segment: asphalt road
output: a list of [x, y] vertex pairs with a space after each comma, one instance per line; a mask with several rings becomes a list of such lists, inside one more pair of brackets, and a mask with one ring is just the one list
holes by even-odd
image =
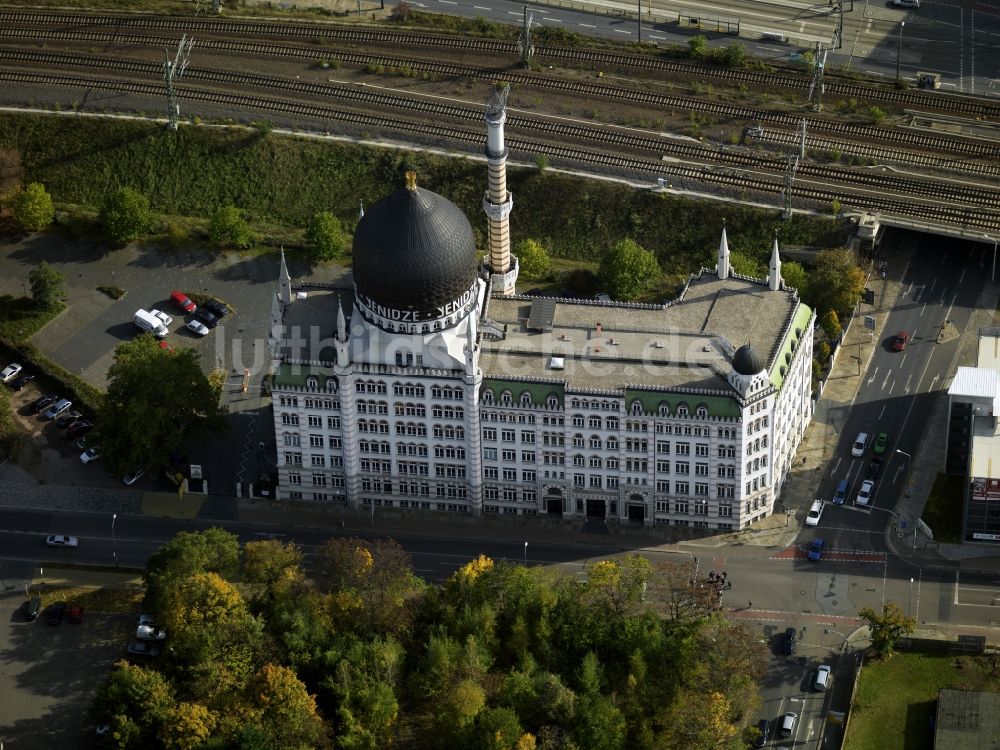
[[[853, 69], [894, 79], [898, 65], [900, 74], [911, 79], [917, 71], [940, 73], [944, 91], [1000, 96], [1000, 13], [983, 10], [984, 4], [969, 0], [953, 0], [947, 3], [928, 1], [919, 9], [896, 8], [887, 0], [872, 2], [845, 0], [841, 42], [828, 58], [828, 65], [847, 65]], [[739, 38], [750, 53], [765, 60], [785, 60], [795, 51], [813, 48], [815, 40], [830, 48], [840, 23], [829, 4], [820, 0], [814, 3], [766, 2], [759, 0], [682, 0], [647, 0], [643, 7], [670, 14], [684, 13], [685, 17], [718, 18], [741, 24], [751, 38]], [[660, 44], [684, 44], [693, 34], [706, 34], [712, 46], [726, 46], [737, 37], [674, 24], [642, 25], [641, 31], [636, 21], [543, 5], [529, 5], [535, 25], [564, 29], [586, 35], [628, 42], [642, 41]], [[466, 17], [481, 17], [504, 23], [519, 23], [524, 2], [495, 0], [419, 0], [411, 4], [424, 10]], [[791, 42], [787, 44], [753, 41], [764, 30], [784, 33]]]
[[[824, 470], [817, 497], [830, 502], [841, 479], [849, 480], [847, 503], [841, 507], [827, 503], [818, 528], [805, 527], [798, 541], [807, 545], [816, 535], [825, 539], [829, 548], [840, 550], [887, 552], [882, 533], [891, 520], [894, 505], [905, 490], [910, 461], [923, 437], [934, 399], [946, 397], [944, 386], [959, 346], [958, 339], [939, 344], [935, 341], [942, 322], [949, 319], [960, 332], [965, 329], [988, 274], [988, 255], [983, 245], [909, 233], [898, 232], [886, 237], [882, 256], [891, 266], [908, 247], [913, 247], [913, 260], [903, 277], [902, 293], [884, 326], [881, 341], [869, 363], [859, 391], [843, 423], [839, 443]], [[853, 504], [874, 453], [870, 444], [862, 458], [851, 456], [851, 445], [860, 432], [868, 433], [872, 442], [880, 431], [890, 435], [880, 479], [876, 483], [871, 510]], [[909, 331], [912, 340], [901, 353], [893, 350], [892, 343], [897, 331]], [[847, 349], [838, 356], [858, 356]], [[880, 280], [870, 285], [879, 293]], [[916, 519], [905, 519], [911, 528]]]

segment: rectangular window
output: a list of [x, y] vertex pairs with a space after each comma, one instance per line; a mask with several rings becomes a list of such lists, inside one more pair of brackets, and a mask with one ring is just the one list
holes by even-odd
[[534, 451], [521, 451], [521, 458], [522, 462], [527, 463], [535, 463], [535, 455]]
[[291, 473], [288, 475], [289, 483], [293, 485], [301, 485], [301, 474], [295, 473]]
[[290, 433], [286, 433], [283, 437], [283, 441], [285, 446], [299, 447], [300, 443], [300, 437], [298, 434]]
[[608, 476], [606, 479], [607, 489], [617, 489], [619, 485], [619, 478], [616, 476]]
[[310, 415], [308, 418], [308, 427], [322, 427], [323, 422], [321, 416], [317, 416]]
[[501, 432], [501, 440], [504, 442], [514, 442], [516, 438], [515, 430], [509, 429], [502, 429]]
[[321, 486], [325, 487], [327, 484], [327, 478], [323, 475], [312, 475], [312, 486]]
[[485, 427], [483, 430], [483, 440], [492, 441], [496, 441], [497, 435], [496, 428]]
[[503, 449], [502, 452], [502, 460], [506, 462], [512, 462], [516, 461], [516, 450]]
[[707, 496], [709, 492], [709, 485], [706, 483], [695, 483], [695, 496]]
[[709, 467], [707, 463], [696, 463], [695, 468], [695, 472], [696, 476], [708, 477], [709, 473]]
[[504, 468], [502, 473], [504, 481], [516, 481], [516, 470], [512, 468]]
[[591, 475], [589, 478], [589, 486], [592, 488], [601, 488], [602, 484], [600, 475]]
[[299, 425], [299, 416], [296, 414], [282, 414], [282, 424], [288, 426], [295, 426]]
[[585, 474], [574, 474], [574, 486], [581, 488], [585, 486]]
[[675, 494], [680, 495], [689, 495], [689, 482], [675, 482]]
[[709, 454], [709, 448], [708, 444], [696, 444], [696, 456], [703, 457], [707, 457]]
[[284, 452], [284, 463], [287, 465], [302, 465], [302, 454], [295, 452]]
[[690, 455], [690, 445], [686, 443], [677, 443], [675, 447], [677, 455]]
[[686, 501], [677, 501], [675, 503], [674, 512], [678, 514], [689, 514], [689, 503]]
[[484, 460], [496, 460], [497, 456], [497, 449], [492, 447], [487, 447], [483, 449], [483, 454]]
[[522, 430], [521, 433], [521, 442], [525, 444], [535, 444], [535, 435], [534, 431]]
[[484, 475], [485, 479], [490, 480], [498, 480], [498, 471], [497, 467], [484, 467]]
[[526, 483], [534, 483], [536, 480], [536, 472], [533, 470], [524, 470], [522, 473], [522, 481]]
[[324, 447], [324, 440], [322, 435], [309, 435], [310, 447], [316, 448], [320, 448]]
[[675, 463], [674, 469], [676, 473], [680, 475], [690, 475], [690, 466], [688, 462], [683, 462], [679, 461]]
[[656, 480], [656, 491], [662, 493], [670, 493], [670, 482], [667, 480]]
[[670, 465], [670, 461], [662, 460], [658, 460], [656, 463], [656, 471], [659, 473], [670, 473], [671, 468]]

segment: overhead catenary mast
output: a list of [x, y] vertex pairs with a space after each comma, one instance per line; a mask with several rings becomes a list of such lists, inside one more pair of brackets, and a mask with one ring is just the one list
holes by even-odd
[[168, 104], [168, 125], [169, 129], [176, 131], [178, 127], [179, 106], [174, 85], [175, 80], [182, 76], [189, 62], [191, 49], [194, 44], [194, 39], [188, 39], [185, 34], [180, 41], [173, 61], [170, 60], [168, 52], [165, 48], [164, 80], [167, 88]]

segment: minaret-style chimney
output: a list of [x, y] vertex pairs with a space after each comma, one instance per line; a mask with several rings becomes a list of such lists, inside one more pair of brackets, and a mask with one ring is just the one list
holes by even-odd
[[514, 295], [517, 273], [517, 260], [510, 255], [509, 215], [512, 208], [512, 195], [508, 192], [506, 184], [506, 160], [508, 152], [504, 140], [504, 125], [506, 118], [506, 103], [509, 92], [509, 84], [502, 89], [495, 89], [488, 102], [485, 117], [487, 128], [487, 139], [486, 152], [489, 173], [488, 188], [483, 200], [483, 208], [488, 218], [489, 230], [489, 270], [493, 277], [493, 291], [506, 295]]
[[779, 255], [779, 250], [777, 234], [775, 232], [772, 254], [770, 264], [768, 282], [769, 290], [776, 291], [782, 289], [783, 281], [781, 275], [781, 263]]
[[728, 278], [730, 274], [730, 251], [729, 251], [726, 231], [725, 220], [723, 220], [723, 225], [720, 243], [718, 251], [717, 266], [718, 277], [723, 280]]

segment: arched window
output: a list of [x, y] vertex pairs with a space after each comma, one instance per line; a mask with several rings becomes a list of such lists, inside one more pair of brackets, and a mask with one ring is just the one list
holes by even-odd
[[525, 407], [530, 407], [532, 403], [532, 399], [529, 392], [526, 391], [521, 394], [520, 399], [520, 406]]
[[547, 405], [549, 409], [553, 409], [557, 408], [558, 404], [558, 400], [556, 396], [550, 395], [547, 399]]
[[661, 402], [658, 408], [658, 412], [660, 416], [669, 416], [670, 411], [668, 402]]
[[696, 417], [700, 419], [704, 419], [708, 417], [708, 408], [704, 405], [699, 405], [696, 409]]
[[510, 391], [505, 391], [501, 394], [500, 403], [504, 406], [508, 406], [512, 405], [512, 397]]
[[494, 400], [494, 395], [491, 389], [486, 389], [483, 393], [482, 398], [483, 402], [487, 404], [492, 404]]
[[318, 379], [315, 377], [308, 377], [306, 383], [307, 388], [311, 390], [316, 390], [318, 387]]
[[640, 399], [635, 399], [631, 404], [631, 412], [634, 414], [638, 414], [642, 412], [642, 405]]
[[682, 403], [677, 406], [676, 412], [677, 416], [682, 417], [688, 417], [688, 407], [686, 403]]
[[335, 378], [327, 378], [325, 385], [326, 390], [333, 391], [337, 391], [337, 382]]

